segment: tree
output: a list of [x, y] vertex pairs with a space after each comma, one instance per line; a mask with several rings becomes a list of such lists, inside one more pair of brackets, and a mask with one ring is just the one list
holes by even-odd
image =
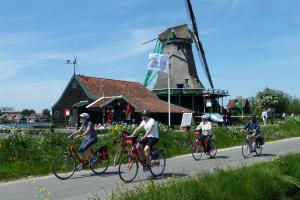
[[2, 116], [2, 114], [3, 114], [1, 110], [0, 111], [0, 116]]
[[269, 88], [266, 88], [262, 91], [258, 92], [258, 93], [255, 98], [256, 104], [261, 110], [265, 110], [269, 108], [275, 108], [276, 104], [278, 104], [279, 100], [279, 96], [277, 91]]
[[284, 113], [282, 112], [289, 113], [300, 113], [300, 101], [298, 98], [292, 97], [288, 94], [283, 92], [283, 91], [267, 88], [265, 88], [265, 89], [257, 93], [255, 97], [250, 97], [250, 101], [252, 112], [257, 114], [269, 108], [270, 108], [274, 109], [276, 113]]
[[32, 109], [25, 109], [21, 111], [21, 114], [25, 116], [29, 116], [34, 113], [37, 113]]
[[50, 112], [51, 112], [49, 109], [45, 108], [45, 110], [44, 108], [42, 112], [43, 114], [43, 115], [49, 119], [51, 116]]

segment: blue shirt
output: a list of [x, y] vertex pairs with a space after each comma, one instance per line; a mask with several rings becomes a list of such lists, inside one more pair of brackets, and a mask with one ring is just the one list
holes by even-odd
[[258, 121], [253, 122], [251, 119], [245, 126], [244, 129], [248, 131], [254, 131], [255, 130], [258, 134], [259, 132], [260, 127]]

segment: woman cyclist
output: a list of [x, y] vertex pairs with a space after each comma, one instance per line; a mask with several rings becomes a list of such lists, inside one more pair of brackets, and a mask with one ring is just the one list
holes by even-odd
[[[94, 157], [93, 159], [93, 154], [91, 150], [90, 149], [91, 146], [97, 142], [97, 135], [96, 131], [92, 122], [88, 121], [89, 117], [89, 114], [87, 113], [84, 113], [80, 114], [80, 121], [81, 125], [80, 129], [76, 131], [67, 138], [73, 138], [71, 137], [78, 138], [82, 136], [85, 136], [85, 138], [79, 148], [79, 155], [80, 159], [83, 159], [85, 153], [89, 148], [89, 158], [91, 158], [89, 161], [89, 165], [92, 165], [95, 161]], [[80, 163], [77, 167], [77, 169], [82, 169], [83, 167], [82, 163]]]
[[203, 115], [202, 118], [202, 122], [197, 126], [196, 131], [201, 131], [200, 136], [200, 140], [201, 138], [202, 143], [205, 148], [206, 153], [209, 153], [210, 151], [210, 143], [212, 135], [212, 122], [208, 121], [208, 117], [205, 115]]

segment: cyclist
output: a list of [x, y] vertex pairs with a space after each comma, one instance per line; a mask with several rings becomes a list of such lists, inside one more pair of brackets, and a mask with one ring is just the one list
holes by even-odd
[[251, 143], [252, 138], [255, 138], [254, 143], [253, 141], [254, 150], [257, 146], [257, 142], [260, 136], [259, 130], [260, 128], [258, 121], [255, 115], [254, 115], [250, 118], [252, 119], [248, 121], [246, 125], [245, 125], [243, 130], [247, 131], [248, 134], [251, 135], [250, 141]]
[[145, 110], [140, 113], [142, 120], [140, 124], [134, 131], [131, 135], [130, 137], [131, 137], [135, 136], [137, 132], [144, 128], [146, 132], [145, 133], [143, 137], [141, 137], [137, 147], [140, 159], [146, 163], [143, 167], [143, 171], [148, 171], [150, 167], [150, 151], [153, 146], [157, 143], [158, 139], [158, 130], [156, 121], [152, 118], [150, 116], [150, 112], [146, 110]]
[[201, 131], [200, 138], [202, 143], [205, 147], [206, 154], [210, 152], [210, 143], [212, 135], [212, 122], [208, 121], [208, 117], [207, 115], [203, 115], [202, 117], [201, 115], [202, 121], [198, 126], [197, 125], [196, 131]]
[[[91, 121], [88, 121], [89, 117], [89, 114], [87, 113], [81, 113], [80, 116], [80, 121], [81, 125], [80, 129], [76, 131], [67, 138], [73, 138], [71, 137], [78, 138], [82, 136], [85, 136], [85, 138], [79, 148], [79, 155], [80, 159], [83, 159], [85, 153], [89, 148], [89, 152], [88, 152], [90, 160], [89, 161], [89, 165], [92, 165], [96, 160], [97, 159], [93, 158], [93, 154], [90, 148], [91, 146], [97, 142], [97, 134], [93, 124]], [[83, 167], [82, 163], [80, 163], [77, 167], [77, 169], [82, 169]]]

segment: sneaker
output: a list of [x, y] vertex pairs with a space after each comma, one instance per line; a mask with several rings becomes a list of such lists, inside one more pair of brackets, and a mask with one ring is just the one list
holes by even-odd
[[89, 166], [91, 166], [96, 162], [96, 158], [93, 156], [94, 157], [90, 158], [89, 162]]
[[76, 168], [76, 170], [80, 170], [83, 169], [83, 164], [81, 162]]
[[144, 165], [143, 168], [144, 173], [145, 172], [149, 171], [149, 165]]

